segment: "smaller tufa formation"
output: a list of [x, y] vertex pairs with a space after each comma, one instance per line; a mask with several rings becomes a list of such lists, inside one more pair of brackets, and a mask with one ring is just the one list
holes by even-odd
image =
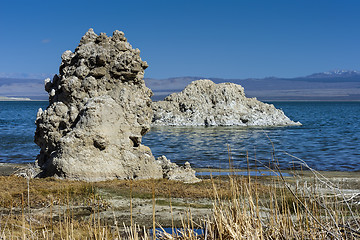
[[178, 166], [177, 164], [173, 163], [164, 156], [162, 156], [157, 158], [157, 163], [162, 167], [163, 171], [163, 178], [167, 179], [172, 180], [182, 181], [186, 183], [193, 183], [198, 182], [201, 180], [197, 178], [196, 179], [195, 173], [196, 171], [192, 169], [189, 162], [187, 162], [182, 166]]
[[197, 80], [186, 86], [182, 92], [169, 95], [164, 100], [153, 103], [154, 116], [152, 122], [153, 125], [191, 126], [229, 126], [233, 125], [246, 126], [282, 126], [301, 125], [301, 123], [292, 121], [286, 116], [282, 110], [276, 109], [273, 105], [260, 102], [255, 98], [248, 98], [246, 97], [242, 86], [232, 83], [224, 83], [216, 84], [210, 80]]

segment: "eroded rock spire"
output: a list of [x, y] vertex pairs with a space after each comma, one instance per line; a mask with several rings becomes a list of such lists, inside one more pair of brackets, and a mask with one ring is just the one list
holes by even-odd
[[141, 144], [142, 136], [148, 132], [153, 114], [151, 106], [152, 91], [146, 87], [143, 78], [147, 63], [140, 58], [140, 50], [132, 48], [125, 37], [123, 32], [115, 31], [111, 37], [103, 33], [96, 35], [93, 30], [89, 29], [74, 52], [66, 51], [62, 54], [62, 62], [59, 70], [59, 74], [54, 76], [53, 80], [45, 79], [45, 88], [49, 95], [49, 105], [45, 111], [39, 110], [36, 121], [35, 143], [41, 148], [37, 161], [42, 170], [42, 176], [56, 176], [89, 181], [97, 181], [117, 178], [128, 179], [161, 178], [163, 174], [160, 165], [156, 163], [150, 149]]

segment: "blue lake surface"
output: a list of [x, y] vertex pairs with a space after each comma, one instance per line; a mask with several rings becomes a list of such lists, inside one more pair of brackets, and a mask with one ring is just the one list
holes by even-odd
[[[229, 168], [229, 152], [232, 160], [232, 166], [238, 168], [247, 168], [248, 164], [251, 168], [267, 166], [276, 162], [281, 169], [300, 168], [294, 161], [299, 161], [289, 155], [292, 155], [303, 160], [311, 167], [318, 170], [360, 171], [360, 102], [273, 102], [275, 106], [284, 110], [285, 114], [293, 120], [302, 122], [303, 126], [293, 127], [257, 128], [233, 127], [155, 127], [143, 137], [143, 143], [151, 148], [155, 157], [163, 155], [175, 162], [181, 164], [188, 161], [195, 167], [202, 167]], [[34, 123], [38, 108], [46, 108], [48, 102], [0, 102], [0, 162], [20, 163], [33, 162], [40, 149], [33, 142], [35, 127]], [[273, 145], [275, 150], [273, 155]]]

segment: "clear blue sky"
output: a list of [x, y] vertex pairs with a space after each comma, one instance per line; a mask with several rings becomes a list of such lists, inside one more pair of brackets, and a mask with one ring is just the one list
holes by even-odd
[[359, 62], [360, 50], [360, 1], [356, 0], [248, 0], [229, 1], [165, 0], [123, 1], [119, 0], [75, 1], [0, 0], [0, 76], [9, 75], [15, 76], [24, 73], [30, 76], [57, 73], [62, 53], [67, 49], [74, 51], [84, 33], [91, 27], [96, 33], [105, 32], [110, 36], [115, 29], [123, 31], [133, 47], [141, 49], [141, 58], [150, 64], [144, 77], [163, 78], [181, 76], [195, 76], [232, 78], [265, 77], [270, 76], [287, 77], [304, 76], [312, 73], [338, 69], [353, 70], [360, 70]]

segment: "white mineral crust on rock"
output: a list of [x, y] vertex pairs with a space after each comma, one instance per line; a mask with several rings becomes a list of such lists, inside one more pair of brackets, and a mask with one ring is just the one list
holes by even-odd
[[153, 103], [154, 116], [152, 121], [152, 125], [191, 126], [230, 126], [234, 125], [245, 126], [282, 126], [301, 125], [301, 123], [292, 121], [286, 116], [282, 110], [277, 109], [271, 104], [267, 104], [259, 101], [255, 98], [248, 98], [246, 97], [242, 86], [232, 83], [224, 83], [216, 84], [210, 80], [197, 80], [186, 86], [182, 92], [169, 95], [164, 100]]
[[97, 181], [117, 178], [125, 179], [163, 178], [162, 168], [155, 160], [149, 148], [141, 144], [142, 136], [149, 131], [153, 113], [151, 106], [152, 91], [146, 87], [143, 78], [145, 69], [149, 65], [140, 58], [140, 51], [133, 49], [124, 36], [122, 32], [116, 30], [110, 38], [103, 33], [96, 35], [91, 28], [82, 38], [74, 53], [70, 51], [63, 52], [59, 75], [55, 75], [52, 81], [45, 80], [45, 88], [49, 95], [49, 105], [45, 111], [39, 110], [36, 121], [35, 143], [42, 149], [36, 160], [42, 171], [41, 176], [52, 176], [89, 181]]

